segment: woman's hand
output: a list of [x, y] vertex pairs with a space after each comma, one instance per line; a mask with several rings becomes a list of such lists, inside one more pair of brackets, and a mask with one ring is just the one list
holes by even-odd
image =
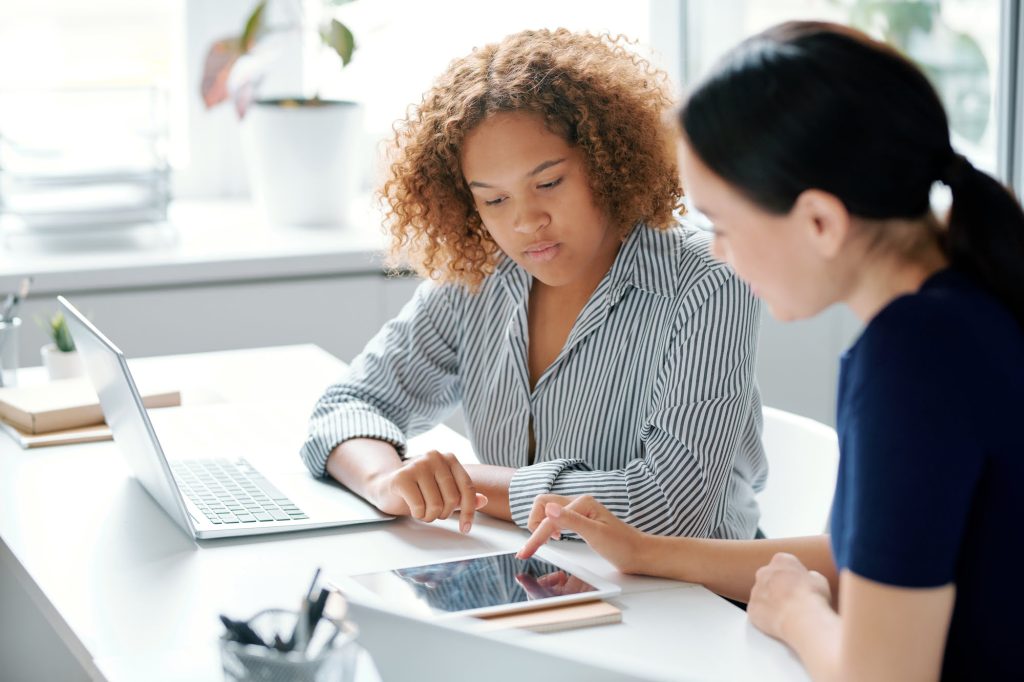
[[827, 579], [816, 571], [810, 571], [792, 554], [776, 553], [769, 564], [758, 569], [755, 582], [750, 595], [747, 612], [752, 623], [767, 634], [778, 639], [785, 639], [783, 633], [785, 626], [794, 616], [805, 610], [809, 604], [819, 601], [830, 607], [831, 601], [831, 591]]
[[645, 534], [620, 520], [588, 494], [572, 499], [555, 495], [538, 495], [535, 501], [528, 524], [533, 533], [516, 556], [521, 559], [530, 558], [549, 538], [557, 539], [563, 530], [573, 531], [580, 535], [591, 547], [614, 564], [621, 572], [632, 573], [642, 567], [641, 548]]
[[408, 460], [398, 469], [380, 473], [369, 482], [368, 489], [370, 501], [382, 511], [396, 515], [408, 515], [425, 522], [449, 518], [455, 511], [459, 511], [461, 532], [468, 533], [472, 525], [475, 510], [487, 504], [487, 499], [484, 495], [477, 493], [470, 477], [462, 465], [453, 454], [430, 451], [424, 455]]

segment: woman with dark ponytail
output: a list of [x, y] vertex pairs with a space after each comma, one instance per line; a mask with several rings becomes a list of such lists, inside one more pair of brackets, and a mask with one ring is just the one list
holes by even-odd
[[[1018, 491], [1024, 474], [1024, 227], [1024, 212], [1008, 190], [953, 150], [941, 101], [920, 71], [891, 48], [845, 26], [803, 22], [777, 26], [739, 45], [697, 86], [680, 112], [682, 183], [692, 203], [714, 223], [714, 249], [780, 319], [806, 318], [835, 303], [846, 303], [866, 325], [842, 359], [837, 410], [841, 457], [829, 536], [741, 541], [653, 537], [625, 525], [590, 498], [538, 497], [534, 512], [540, 524], [520, 554], [526, 556], [559, 530], [574, 530], [625, 572], [657, 575], [701, 583], [725, 596], [746, 601], [753, 624], [793, 647], [814, 679], [900, 680], [935, 679], [1021, 679], [1020, 642], [1024, 638]], [[929, 196], [936, 181], [949, 187], [953, 204], [944, 219], [932, 213]]]

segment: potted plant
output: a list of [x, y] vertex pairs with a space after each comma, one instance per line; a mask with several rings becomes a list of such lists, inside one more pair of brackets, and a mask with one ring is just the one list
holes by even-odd
[[[330, 10], [352, 0], [323, 0], [321, 17], [314, 16], [302, 0], [260, 0], [249, 15], [240, 34], [219, 39], [210, 47], [205, 61], [201, 92], [207, 109], [231, 99], [241, 122], [242, 143], [253, 195], [273, 223], [299, 225], [342, 225], [358, 183], [361, 108], [353, 102], [320, 98], [319, 86], [309, 97], [297, 85], [295, 96], [261, 99], [258, 94], [261, 83], [270, 69], [292, 50], [301, 49], [304, 40], [336, 55], [341, 69], [349, 63], [357, 45], [349, 28], [332, 16]], [[280, 9], [277, 21], [267, 17], [273, 9]]]
[[63, 379], [83, 375], [83, 368], [79, 354], [67, 326], [63, 313], [58, 311], [48, 321], [44, 321], [42, 325], [53, 342], [42, 347], [41, 352], [42, 360], [51, 380]]

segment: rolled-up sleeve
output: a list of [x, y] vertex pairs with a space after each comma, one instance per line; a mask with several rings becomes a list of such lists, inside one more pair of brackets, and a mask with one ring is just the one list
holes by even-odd
[[337, 383], [329, 387], [316, 404], [310, 421], [308, 437], [301, 450], [301, 458], [315, 476], [324, 477], [327, 457], [338, 444], [353, 438], [372, 438], [392, 443], [404, 457], [406, 439], [431, 428], [442, 421], [456, 406], [460, 398], [458, 367], [459, 307], [462, 293], [454, 286], [426, 282], [418, 287], [413, 297], [396, 318], [388, 322], [353, 361], [345, 376]]
[[755, 391], [754, 374], [760, 306], [747, 287], [735, 277], [720, 270], [707, 278], [684, 298], [640, 434], [642, 454], [617, 470], [595, 471], [585, 462], [585, 454], [546, 461], [517, 470], [510, 487], [510, 504], [514, 521], [524, 528], [535, 496], [546, 492], [568, 496], [590, 494], [619, 517], [639, 529], [656, 534], [701, 537], [727, 537], [738, 534], [723, 528], [729, 504], [729, 484], [744, 428], [748, 426]]

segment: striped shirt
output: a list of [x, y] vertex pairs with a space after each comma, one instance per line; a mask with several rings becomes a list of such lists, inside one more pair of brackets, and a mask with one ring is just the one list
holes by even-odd
[[[352, 363], [344, 380], [330, 387], [317, 403], [301, 455], [313, 474], [324, 477], [326, 459], [334, 447], [349, 438], [366, 437], [391, 442], [404, 458], [406, 439], [436, 426], [461, 402], [471, 443], [482, 463], [516, 468], [509, 490], [512, 519], [524, 528], [537, 494], [592, 495], [627, 523], [656, 534], [730, 538], [753, 538], [759, 515], [754, 493], [762, 488], [768, 471], [760, 441], [761, 409], [754, 374], [760, 306], [747, 287], [709, 253], [709, 235], [681, 227], [663, 231], [639, 226], [628, 236], [611, 267], [578, 316], [562, 350], [531, 390], [527, 360], [527, 305], [532, 276], [505, 257], [476, 293], [458, 285], [422, 284], [397, 318], [386, 324]], [[530, 452], [530, 429], [534, 435], [533, 461]]]

